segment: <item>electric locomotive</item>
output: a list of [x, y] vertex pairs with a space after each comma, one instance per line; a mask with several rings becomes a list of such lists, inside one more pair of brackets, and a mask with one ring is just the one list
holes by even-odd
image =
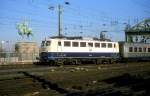
[[94, 38], [73, 37], [72, 37], [53, 37], [46, 39], [42, 41], [41, 47], [40, 58], [40, 62], [45, 63], [52, 64], [84, 64], [85, 62], [88, 63], [94, 63], [98, 64], [103, 63], [112, 63], [116, 61], [119, 57], [119, 43], [117, 42], [113, 42], [109, 40], [105, 40], [101, 41], [100, 39]]

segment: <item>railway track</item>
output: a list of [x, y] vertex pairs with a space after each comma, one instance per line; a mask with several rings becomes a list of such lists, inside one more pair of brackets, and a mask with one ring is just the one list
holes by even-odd
[[52, 71], [59, 72], [64, 72], [74, 70], [83, 70], [87, 71], [88, 69], [88, 71], [99, 70], [114, 70], [130, 67], [130, 68], [133, 67], [137, 67], [148, 66], [149, 68], [149, 65], [150, 67], [149, 62], [144, 63], [140, 62], [141, 63], [134, 63], [120, 64], [104, 65], [106, 64], [100, 65], [94, 65], [90, 64], [86, 65], [77, 65], [79, 66], [71, 65], [67, 65], [58, 67], [54, 66], [41, 66], [31, 65], [17, 66], [19, 65], [13, 66], [0, 66], [0, 79], [4, 79], [7, 78], [7, 79], [11, 78], [20, 77], [24, 77], [24, 75], [19, 72], [27, 72], [33, 74], [42, 76], [43, 75], [48, 72], [54, 72]]

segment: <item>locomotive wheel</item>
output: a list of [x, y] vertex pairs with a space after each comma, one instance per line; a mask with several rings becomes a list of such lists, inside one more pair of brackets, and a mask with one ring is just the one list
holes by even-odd
[[54, 61], [50, 61], [50, 65], [55, 66], [56, 64], [56, 62]]
[[101, 59], [99, 59], [97, 60], [96, 61], [97, 66], [98, 64], [102, 64], [102, 60]]
[[65, 61], [62, 59], [58, 59], [56, 62], [57, 67], [58, 66], [60, 66], [64, 65]]

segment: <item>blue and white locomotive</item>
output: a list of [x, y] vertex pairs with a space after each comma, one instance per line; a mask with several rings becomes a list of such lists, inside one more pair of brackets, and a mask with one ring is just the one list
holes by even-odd
[[97, 64], [106, 62], [111, 63], [112, 63], [118, 59], [119, 57], [119, 46], [118, 42], [114, 42], [106, 40], [107, 41], [102, 41], [99, 39], [88, 38], [78, 37], [61, 37], [63, 38], [57, 37], [52, 37], [47, 39], [46, 39], [42, 41], [40, 56], [40, 62], [44, 63], [53, 64], [73, 64], [80, 64], [86, 62], [93, 62]]

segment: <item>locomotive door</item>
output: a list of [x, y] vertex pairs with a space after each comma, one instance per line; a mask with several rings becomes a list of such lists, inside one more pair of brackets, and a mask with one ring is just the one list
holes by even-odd
[[113, 45], [113, 58], [117, 58], [118, 46], [115, 42]]
[[92, 57], [93, 55], [92, 56], [92, 51], [93, 43], [88, 42], [90, 43], [88, 43], [89, 52], [88, 57]]
[[62, 57], [63, 53], [61, 52], [63, 51], [62, 48], [62, 42], [60, 41], [58, 41], [57, 48], [57, 57]]

